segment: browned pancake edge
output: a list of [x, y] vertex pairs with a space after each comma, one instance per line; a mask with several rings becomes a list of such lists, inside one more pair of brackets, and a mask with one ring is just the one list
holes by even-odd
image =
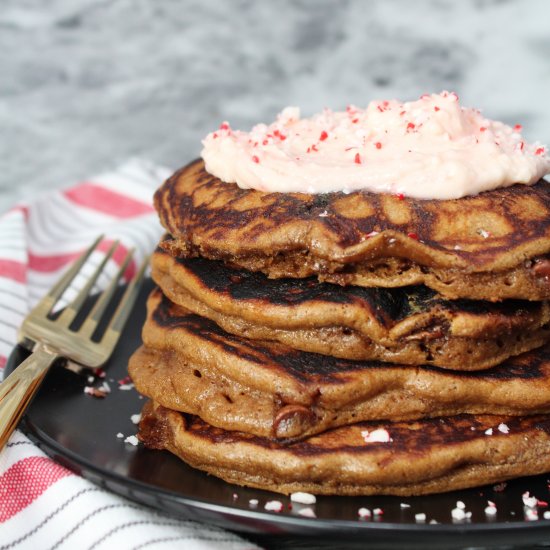
[[[442, 492], [498, 482], [524, 475], [538, 474], [550, 471], [550, 421], [548, 416], [519, 417], [465, 415], [405, 423], [372, 422], [350, 425], [286, 445], [240, 432], [230, 432], [210, 426], [198, 418], [181, 414], [149, 402], [144, 408], [139, 428], [139, 439], [151, 448], [168, 450], [189, 464], [232, 483], [284, 493], [305, 491], [317, 494], [346, 495], [389, 494], [407, 496]], [[388, 438], [386, 442], [368, 442], [373, 433]]]
[[214, 321], [228, 332], [249, 338], [276, 340], [295, 349], [350, 359], [371, 359], [404, 364], [430, 364], [455, 370], [478, 370], [491, 367], [510, 357], [543, 345], [550, 337], [550, 308], [548, 302], [507, 301], [495, 303], [466, 300], [446, 301], [426, 287], [407, 287], [394, 289], [366, 288], [353, 286], [343, 287], [327, 283], [319, 283], [314, 279], [269, 279], [262, 274], [229, 268], [219, 261], [200, 259], [177, 259], [159, 249], [152, 256], [152, 276], [163, 292], [171, 301]]

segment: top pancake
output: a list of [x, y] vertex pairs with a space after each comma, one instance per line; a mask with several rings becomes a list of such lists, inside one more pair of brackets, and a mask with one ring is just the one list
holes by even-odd
[[451, 299], [462, 297], [495, 301], [507, 298], [541, 300], [550, 298], [550, 261], [546, 256], [550, 251], [550, 184], [544, 180], [533, 186], [518, 185], [456, 200], [424, 200], [364, 192], [323, 194], [273, 193], [241, 189], [234, 184], [225, 183], [205, 171], [202, 161], [195, 161], [177, 172], [161, 186], [154, 196], [161, 222], [174, 238], [163, 245], [175, 256], [219, 259], [251, 271], [262, 271], [272, 278], [317, 276], [322, 280], [343, 284], [394, 287], [416, 284], [425, 284]]

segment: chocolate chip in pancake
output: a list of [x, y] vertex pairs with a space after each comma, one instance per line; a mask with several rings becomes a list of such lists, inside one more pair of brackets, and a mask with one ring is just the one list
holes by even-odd
[[139, 430], [139, 437], [147, 446], [172, 452], [191, 465], [232, 483], [284, 493], [303, 491], [319, 494], [346, 495], [390, 494], [406, 496], [442, 492], [503, 481], [513, 477], [542, 473], [550, 470], [550, 416], [513, 417], [486, 415], [463, 415], [408, 422], [393, 422], [382, 421], [358, 423], [334, 429], [301, 441], [286, 444], [244, 433], [214, 428], [195, 416], [185, 415], [148, 401], [143, 410]]
[[174, 256], [219, 259], [245, 269], [263, 272], [273, 278], [318, 276], [320, 280], [346, 285], [396, 287], [423, 283], [450, 299], [463, 298], [494, 301], [511, 298], [541, 300], [550, 298], [550, 182], [543, 180], [533, 186], [518, 185], [453, 200], [425, 200], [360, 191], [347, 194], [338, 192], [316, 195], [293, 193], [270, 193], [240, 188], [234, 184], [227, 184], [206, 172], [202, 161], [195, 161], [169, 178], [154, 195], [161, 222], [174, 239], [163, 244]]
[[493, 303], [467, 300], [447, 301], [427, 287], [420, 286], [389, 289], [352, 286], [342, 287], [328, 283], [319, 283], [316, 278], [298, 279], [269, 279], [263, 274], [228, 268], [223, 262], [203, 259], [177, 259], [159, 248], [152, 256], [152, 276], [167, 297], [195, 313], [213, 320], [228, 332], [250, 338], [276, 340], [296, 349], [351, 359], [372, 359], [408, 364], [431, 364], [456, 370], [476, 370], [493, 366], [510, 357], [542, 345], [550, 337], [550, 308], [548, 302], [508, 301]]

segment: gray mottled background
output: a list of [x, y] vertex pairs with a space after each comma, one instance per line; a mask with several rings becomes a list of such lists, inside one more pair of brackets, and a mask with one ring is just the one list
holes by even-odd
[[199, 154], [201, 138], [226, 118], [234, 127], [246, 129], [256, 122], [269, 121], [286, 105], [298, 105], [308, 115], [326, 106], [341, 110], [348, 102], [364, 106], [373, 98], [412, 99], [427, 91], [456, 90], [465, 105], [481, 107], [486, 116], [524, 125], [527, 139], [550, 143], [550, 2], [546, 0], [372, 0], [303, 0], [299, 1], [203, 0], [0, 0], [0, 212], [35, 190], [67, 185], [116, 166], [131, 156], [141, 156], [175, 169]]

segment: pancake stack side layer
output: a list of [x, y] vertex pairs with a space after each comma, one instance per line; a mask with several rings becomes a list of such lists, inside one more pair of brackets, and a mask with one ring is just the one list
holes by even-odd
[[138, 390], [150, 399], [143, 411], [139, 436], [147, 447], [171, 451], [189, 464], [233, 483], [285, 493], [302, 490], [322, 494], [350, 495], [385, 494], [408, 495], [441, 492], [550, 471], [550, 185], [543, 180], [530, 187], [516, 185], [459, 199], [423, 200], [364, 191], [317, 194], [263, 192], [224, 182], [205, 171], [203, 161], [195, 161], [167, 180], [155, 194], [155, 205], [166, 232], [152, 258], [152, 275], [157, 287], [149, 298], [142, 347], [132, 356], [128, 370]]

